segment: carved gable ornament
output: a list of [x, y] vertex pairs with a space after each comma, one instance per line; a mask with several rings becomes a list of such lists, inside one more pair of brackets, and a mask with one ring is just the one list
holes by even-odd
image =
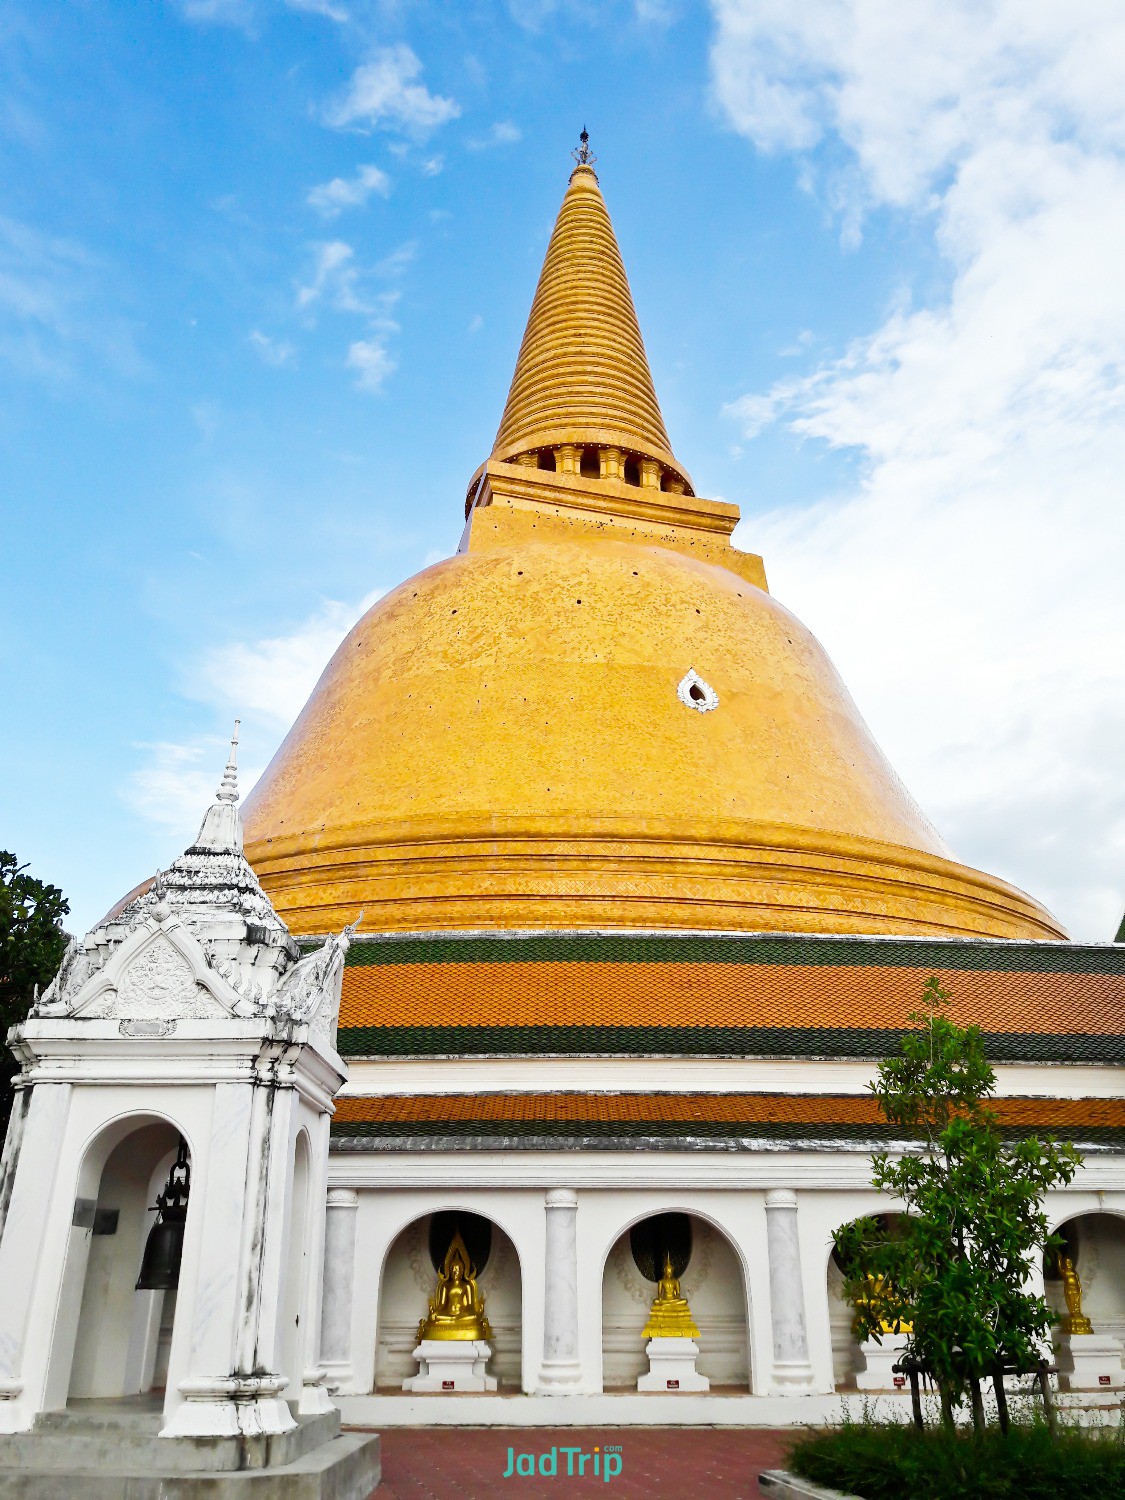
[[68, 1014], [86, 1019], [159, 1020], [230, 1019], [237, 997], [226, 982], [209, 966], [203, 947], [180, 920], [173, 915], [160, 922], [151, 918], [141, 924], [119, 945], [100, 970], [83, 984], [76, 994], [65, 996]]

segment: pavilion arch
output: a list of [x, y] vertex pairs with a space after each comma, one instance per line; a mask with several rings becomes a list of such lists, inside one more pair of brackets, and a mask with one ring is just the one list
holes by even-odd
[[698, 1369], [711, 1380], [712, 1388], [752, 1389], [749, 1274], [745, 1256], [733, 1233], [716, 1216], [679, 1202], [634, 1214], [616, 1229], [601, 1254], [601, 1350], [603, 1390], [636, 1390], [637, 1378], [648, 1369], [643, 1330], [656, 1287], [643, 1276], [633, 1257], [630, 1232], [639, 1224], [668, 1214], [685, 1216], [690, 1222], [691, 1254], [680, 1281], [700, 1331]]
[[[145, 1245], [155, 1217], [150, 1210], [183, 1137], [191, 1164], [195, 1159], [189, 1134], [168, 1112], [147, 1109], [124, 1113], [102, 1124], [85, 1141], [75, 1181], [64, 1269], [51, 1342], [45, 1398], [46, 1409], [60, 1409], [73, 1399], [138, 1395], [162, 1387], [176, 1330], [191, 1321], [176, 1314], [177, 1294], [134, 1289]], [[190, 1196], [185, 1240], [194, 1230], [196, 1220]]]
[[[860, 1344], [853, 1332], [854, 1310], [844, 1301], [842, 1293], [844, 1275], [836, 1257], [834, 1240], [830, 1238], [825, 1251], [825, 1273], [832, 1358], [833, 1383], [836, 1391], [855, 1389], [857, 1375], [863, 1367], [864, 1362]], [[854, 1215], [847, 1223], [863, 1217], [878, 1217], [885, 1220], [907, 1218], [908, 1214], [903, 1209], [887, 1208], [885, 1200], [875, 1200], [869, 1207]]]
[[375, 1367], [375, 1390], [400, 1391], [403, 1379], [419, 1371], [412, 1354], [417, 1342], [417, 1328], [435, 1288], [437, 1275], [430, 1252], [430, 1228], [437, 1214], [455, 1214], [486, 1222], [490, 1231], [488, 1255], [478, 1281], [493, 1334], [489, 1373], [497, 1376], [502, 1390], [520, 1390], [522, 1378], [522, 1334], [524, 1319], [524, 1269], [514, 1236], [498, 1217], [454, 1200], [442, 1200], [425, 1213], [412, 1215], [395, 1230], [384, 1253], [377, 1281], [378, 1310]]
[[[1065, 1234], [1081, 1284], [1083, 1312], [1090, 1320], [1096, 1333], [1115, 1337], [1125, 1342], [1125, 1211], [1099, 1207], [1091, 1210], [1059, 1213], [1051, 1232]], [[1044, 1266], [1044, 1289], [1047, 1299], [1060, 1315], [1066, 1312], [1061, 1281]]]

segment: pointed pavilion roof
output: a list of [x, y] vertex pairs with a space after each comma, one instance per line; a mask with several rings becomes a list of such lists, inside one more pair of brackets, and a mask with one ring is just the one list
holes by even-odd
[[690, 491], [690, 479], [673, 455], [654, 387], [625, 269], [594, 168], [579, 157], [558, 215], [541, 273], [492, 455], [497, 460], [511, 460], [520, 454], [565, 444], [614, 446], [641, 457], [651, 457], [684, 479]]

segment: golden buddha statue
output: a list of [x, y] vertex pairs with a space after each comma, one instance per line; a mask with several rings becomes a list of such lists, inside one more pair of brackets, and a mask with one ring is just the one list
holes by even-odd
[[474, 1270], [459, 1230], [456, 1229], [439, 1272], [435, 1294], [429, 1301], [428, 1315], [419, 1322], [418, 1340], [491, 1340], [492, 1332], [484, 1312], [484, 1300], [477, 1286]]
[[1058, 1272], [1063, 1284], [1064, 1295], [1068, 1312], [1061, 1322], [1062, 1330], [1068, 1334], [1084, 1335], [1093, 1333], [1092, 1323], [1082, 1312], [1082, 1288], [1073, 1258], [1064, 1250], [1060, 1250], [1058, 1257]]
[[682, 1296], [678, 1279], [674, 1276], [670, 1254], [666, 1252], [663, 1271], [648, 1320], [643, 1330], [642, 1338], [696, 1338], [700, 1336], [698, 1327], [694, 1323], [688, 1303]]
[[881, 1309], [885, 1307], [889, 1288], [885, 1276], [870, 1273], [866, 1276], [867, 1294], [861, 1302], [878, 1316], [880, 1333], [894, 1334], [910, 1335], [913, 1330], [912, 1322], [903, 1319], [892, 1321], [882, 1315]]

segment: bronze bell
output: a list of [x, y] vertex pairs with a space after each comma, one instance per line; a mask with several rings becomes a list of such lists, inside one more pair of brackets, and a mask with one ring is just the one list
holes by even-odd
[[157, 1219], [149, 1233], [136, 1286], [137, 1290], [176, 1291], [178, 1287], [190, 1183], [190, 1170], [186, 1144], [181, 1137], [177, 1155], [164, 1188], [156, 1200]]

